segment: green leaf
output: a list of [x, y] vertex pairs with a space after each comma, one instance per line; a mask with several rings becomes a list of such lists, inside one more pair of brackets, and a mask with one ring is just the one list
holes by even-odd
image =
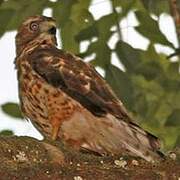
[[174, 91], [165, 93], [169, 96], [166, 96], [166, 97], [168, 104], [170, 104], [173, 109], [177, 109], [177, 107], [180, 107], [180, 91], [177, 91], [175, 88]]
[[162, 86], [167, 92], [167, 93], [170, 92], [175, 92], [179, 91], [180, 87], [180, 80], [176, 80], [171, 78], [172, 77], [165, 77], [167, 78], [163, 77], [159, 79], [159, 82]]
[[83, 56], [87, 56], [92, 54], [95, 53], [96, 55], [96, 56], [93, 61], [90, 62], [95, 66], [99, 66], [105, 70], [105, 72], [110, 64], [111, 56], [111, 50], [106, 43], [100, 42], [101, 41], [97, 41], [93, 43], [92, 43], [89, 45], [87, 50], [84, 54]]
[[2, 109], [4, 113], [5, 113], [10, 116], [14, 118], [18, 118], [23, 119], [23, 117], [20, 110], [19, 105], [15, 103], [7, 102], [9, 103], [6, 103], [2, 105], [1, 106]]
[[76, 40], [75, 42], [75, 37], [77, 33], [78, 29], [77, 25], [71, 20], [69, 20], [64, 26], [61, 30], [61, 36], [63, 44], [63, 49], [64, 49], [71, 52], [76, 54], [79, 53], [79, 44]]
[[0, 37], [4, 34], [9, 23], [9, 22], [12, 18], [15, 12], [13, 9], [0, 9], [0, 22], [1, 26], [0, 31]]
[[86, 28], [79, 32], [76, 38], [79, 41], [92, 39], [90, 38], [94, 37], [98, 37], [98, 41], [99, 40], [102, 42], [107, 42], [107, 40], [111, 37], [112, 33], [110, 30], [111, 27], [116, 24], [117, 19], [116, 14], [111, 13], [103, 17], [96, 21], [90, 26]]
[[[61, 36], [63, 43], [63, 48], [74, 53], [79, 53], [79, 42], [75, 39], [76, 36], [83, 28], [88, 26], [92, 24], [91, 23], [89, 19], [89, 15], [88, 11], [84, 10], [81, 10], [81, 14], [80, 12], [78, 17], [77, 15], [77, 17], [72, 19], [72, 18], [67, 21], [65, 25], [61, 28]], [[86, 24], [86, 20], [88, 21]]]
[[14, 135], [13, 131], [9, 130], [2, 130], [4, 131], [0, 131], [0, 135], [5, 136], [10, 136]]
[[146, 97], [142, 92], [141, 94], [138, 90], [138, 92], [134, 90], [135, 91], [134, 93], [134, 97], [135, 101], [133, 105], [133, 113], [139, 114], [137, 115], [140, 116], [144, 119], [146, 118], [148, 110], [148, 103]]
[[98, 36], [98, 32], [97, 28], [94, 24], [80, 31], [75, 37], [76, 41], [80, 42], [81, 41], [85, 40], [89, 40], [94, 37], [97, 37]]
[[140, 24], [140, 25], [134, 28], [141, 34], [147, 38], [153, 43], [157, 43], [172, 47], [173, 48], [174, 48], [173, 44], [167, 40], [167, 39], [164, 34], [160, 31], [159, 26], [157, 21], [152, 18], [151, 17], [148, 13], [137, 11], [136, 10], [135, 14]]
[[126, 74], [126, 73], [122, 71], [118, 68], [112, 65], [109, 65], [106, 72], [106, 76], [105, 77], [107, 81], [113, 89], [117, 95], [122, 101], [128, 109], [132, 109], [133, 101], [134, 101], [133, 94], [133, 89], [132, 84], [130, 79]]
[[91, 14], [88, 10], [89, 4], [90, 4], [90, 0], [82, 1], [84, 0], [61, 0], [61, 2], [56, 2], [56, 4], [53, 8], [53, 16], [57, 19], [57, 23], [60, 28], [63, 28], [65, 25], [69, 20], [74, 22], [77, 26], [82, 28], [84, 26], [86, 27], [90, 25], [94, 20], [93, 21], [93, 17]]
[[[141, 61], [141, 63], [137, 64], [136, 69], [136, 73], [139, 74], [143, 75], [147, 80], [151, 80], [156, 78], [160, 75], [162, 76], [164, 73], [161, 63], [159, 60], [161, 57], [156, 52], [152, 44], [151, 43], [146, 51], [141, 51], [140, 55]], [[162, 63], [164, 63], [163, 60]]]
[[89, 11], [88, 12], [89, 3], [90, 5], [90, 0], [85, 1], [81, 0], [75, 0], [66, 1], [68, 0], [63, 0], [60, 2], [56, 2], [57, 6], [53, 8], [53, 15], [57, 20], [58, 25], [61, 30], [60, 33], [60, 37], [62, 41], [63, 49], [65, 49], [72, 52], [72, 53], [79, 54], [79, 42], [78, 42], [76, 37], [79, 33], [82, 30], [90, 26], [94, 21], [93, 17]]
[[165, 125], [168, 126], [179, 126], [180, 128], [180, 109], [175, 109], [170, 115], [167, 120]]
[[144, 10], [143, 3], [142, 5], [141, 1], [137, 0], [111, 0], [113, 5], [113, 7], [121, 7], [122, 9], [121, 16], [123, 17], [127, 15], [129, 11], [137, 9], [140, 10]]
[[72, 7], [70, 19], [71, 19], [76, 23], [80, 26], [78, 27], [85, 27], [89, 25], [93, 22], [94, 22], [94, 18], [93, 17], [89, 11], [88, 9], [91, 2], [91, 0], [85, 0], [87, 1], [82, 0], [78, 0], [78, 3], [74, 4]]
[[134, 72], [136, 68], [137, 65], [141, 62], [140, 55], [141, 50], [138, 50], [133, 48], [128, 44], [122, 41], [119, 41], [116, 46], [116, 52], [121, 62], [125, 67], [128, 73], [129, 72]]
[[178, 79], [180, 79], [179, 68], [179, 62], [170, 62], [168, 68], [167, 69], [167, 73], [174, 77]]
[[102, 44], [102, 46], [99, 42], [96, 47], [97, 47], [96, 52], [96, 57], [94, 61], [94, 65], [97, 66], [99, 66], [105, 69], [106, 71], [107, 69], [107, 68], [110, 64], [111, 55], [111, 51], [109, 47], [108, 48], [107, 44]]
[[162, 127], [164, 128], [160, 129], [158, 133], [160, 135], [158, 135], [163, 141], [164, 146], [166, 150], [172, 150], [172, 147], [173, 149], [177, 141], [178, 135], [179, 137], [180, 128], [178, 127]]
[[165, 13], [170, 13], [169, 2], [164, 0], [141, 0], [145, 8], [150, 12], [159, 16], [160, 14]]
[[[87, 50], [84, 54], [88, 55], [94, 53], [96, 54], [96, 57], [94, 61], [93, 59], [93, 63], [95, 66], [99, 66], [102, 67], [106, 72], [106, 70], [110, 63], [111, 57], [111, 50], [107, 44], [107, 42], [113, 33], [113, 32], [110, 31], [110, 29], [116, 22], [116, 15], [114, 14], [109, 14], [105, 16], [104, 16], [94, 23], [92, 26], [94, 26], [94, 30], [93, 34], [96, 34], [98, 38], [98, 40], [97, 41], [90, 44]], [[86, 33], [90, 31], [89, 30], [87, 31], [86, 29], [85, 36], [89, 38], [90, 36]], [[79, 38], [80, 40], [80, 37]]]
[[162, 71], [162, 70], [158, 63], [154, 61], [150, 61], [152, 62], [140, 63], [142, 64], [138, 65], [136, 69], [136, 73], [143, 75], [147, 80], [151, 80], [156, 78]]
[[106, 15], [102, 17], [97, 21], [96, 22], [95, 26], [96, 26], [98, 30], [98, 34], [99, 40], [104, 41], [102, 42], [108, 41], [110, 37], [112, 34], [112, 32], [110, 30], [111, 27], [116, 24], [117, 18], [116, 14], [112, 13], [107, 15]]
[[96, 55], [96, 56], [91, 62], [94, 66], [98, 66], [102, 68], [106, 71], [108, 67], [109, 66], [111, 61], [110, 62], [111, 58], [111, 50], [106, 43], [100, 42], [101, 41], [97, 41], [92, 43], [88, 46], [88, 47], [87, 51], [84, 53], [80, 54], [83, 58], [93, 54], [94, 52]]
[[[155, 81], [150, 81], [146, 80], [143, 76], [133, 74], [131, 78], [133, 83], [133, 86], [135, 94], [135, 100], [134, 111], [139, 113], [143, 118], [143, 119], [150, 120], [156, 120], [155, 115], [161, 105], [162, 102], [160, 101], [164, 94], [164, 92], [161, 86]], [[140, 109], [142, 108], [143, 110]], [[141, 102], [142, 101], [144, 102]]]
[[34, 15], [41, 15], [43, 10], [46, 6], [48, 4], [48, 0], [43, 0], [39, 1], [35, 0], [27, 0], [29, 1], [21, 0], [8, 0], [1, 5], [1, 9], [11, 9], [15, 11], [14, 15], [13, 16], [8, 22], [8, 26], [6, 28], [7, 31], [13, 30], [17, 29], [17, 28], [22, 22], [26, 17]]
[[57, 25], [62, 28], [63, 26], [64, 28], [64, 26], [69, 19], [70, 18], [72, 6], [76, 3], [77, 3], [77, 0], [61, 0], [61, 2], [56, 2], [54, 7], [53, 8], [53, 16], [56, 20], [57, 21]]
[[[156, 119], [159, 123], [161, 126], [162, 127], [163, 127], [167, 119], [167, 118], [171, 113], [173, 109], [170, 105], [171, 104], [168, 104], [166, 100], [163, 99], [166, 99], [162, 97], [161, 99], [161, 97], [159, 98], [157, 97], [156, 105], [154, 102], [154, 107], [157, 109], [153, 109], [156, 111], [154, 111], [154, 116], [153, 113], [151, 110], [149, 105], [149, 112], [151, 112], [151, 114], [149, 114], [149, 118], [151, 118], [153, 115], [155, 120]], [[152, 106], [152, 110], [153, 108]]]

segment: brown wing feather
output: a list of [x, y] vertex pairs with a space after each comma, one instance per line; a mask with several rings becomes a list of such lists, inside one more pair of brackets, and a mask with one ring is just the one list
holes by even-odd
[[120, 119], [127, 121], [129, 121], [129, 118], [122, 104], [105, 81], [96, 71], [90, 64], [84, 62], [79, 58], [68, 53], [66, 53], [53, 47], [49, 47], [45, 48], [39, 47], [31, 54], [29, 58], [31, 61], [32, 66], [36, 72], [37, 72], [51, 84], [55, 86], [60, 88], [78, 101], [85, 107], [89, 110], [94, 114], [98, 116], [102, 116], [109, 113]]

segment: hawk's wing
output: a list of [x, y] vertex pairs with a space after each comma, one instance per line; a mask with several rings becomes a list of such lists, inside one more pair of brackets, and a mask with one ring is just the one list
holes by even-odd
[[[159, 142], [157, 138], [144, 130], [137, 125], [133, 123], [127, 114], [122, 104], [114, 94], [109, 86], [99, 74], [95, 70], [90, 64], [84, 62], [79, 58], [72, 55], [64, 52], [54, 47], [43, 47], [45, 48], [40, 47], [35, 49], [29, 56], [29, 61], [34, 71], [39, 74], [42, 78], [55, 87], [59, 88], [78, 102], [96, 116], [102, 117], [109, 121], [113, 122], [114, 126], [105, 132], [103, 128], [100, 129], [104, 133], [103, 137], [98, 137], [99, 133], [96, 134], [97, 139], [95, 141], [100, 147], [104, 147], [107, 151], [108, 147], [117, 149], [121, 149], [121, 145], [124, 144], [127, 146], [126, 149], [135, 154], [140, 154], [138, 155], [142, 157], [146, 157], [141, 153], [153, 153], [157, 155], [156, 151], [159, 149]], [[87, 142], [90, 142], [89, 146], [88, 146], [90, 150], [95, 149], [98, 153], [98, 149], [95, 145], [91, 144], [92, 140], [91, 138], [86, 137]], [[106, 116], [107, 114], [111, 114], [114, 118]], [[102, 123], [102, 127], [106, 127]], [[72, 131], [68, 131], [69, 134]], [[109, 138], [112, 141], [108, 141]], [[129, 143], [128, 145], [127, 140]]]
[[54, 47], [44, 47], [44, 48], [40, 47], [33, 51], [29, 58], [32, 66], [35, 71], [40, 75], [49, 83], [56, 87], [61, 89], [77, 101], [91, 112], [97, 116], [103, 116], [108, 113], [112, 114], [119, 119], [122, 119], [129, 122], [129, 118], [127, 114], [125, 109], [120, 101], [113, 92], [109, 86], [105, 81], [96, 71], [90, 64], [84, 62], [79, 58], [68, 53], [66, 53]]

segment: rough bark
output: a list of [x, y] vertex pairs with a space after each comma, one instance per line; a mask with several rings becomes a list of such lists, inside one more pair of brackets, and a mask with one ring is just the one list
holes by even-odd
[[180, 6], [179, 8], [177, 0], [169, 0], [171, 12], [173, 18], [175, 23], [177, 35], [179, 45], [180, 47]]
[[73, 150], [69, 147], [65, 147], [65, 146], [58, 142], [52, 142], [47, 140], [41, 141], [28, 137], [6, 137], [0, 136], [0, 179], [3, 180], [22, 180], [20, 179], [26, 180], [30, 179], [37, 180], [55, 179], [62, 180], [60, 179], [70, 180], [68, 179], [75, 180], [89, 180], [96, 179], [104, 180], [139, 179], [147, 180], [156, 179], [176, 179], [180, 178], [180, 150], [177, 150], [175, 154], [171, 154], [174, 159], [176, 156], [176, 160], [169, 158], [160, 162], [150, 163], [146, 162], [141, 159], [130, 157], [122, 157], [118, 156], [114, 157], [101, 157], [91, 154], [84, 154]]

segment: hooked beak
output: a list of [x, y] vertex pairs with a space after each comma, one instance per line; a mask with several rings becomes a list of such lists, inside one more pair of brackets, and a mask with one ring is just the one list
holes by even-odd
[[56, 35], [56, 27], [54, 26], [52, 27], [48, 30], [48, 32], [49, 34]]
[[52, 35], [56, 35], [56, 25], [54, 21], [46, 21], [42, 23], [40, 27], [40, 30], [43, 34], [44, 32]]

